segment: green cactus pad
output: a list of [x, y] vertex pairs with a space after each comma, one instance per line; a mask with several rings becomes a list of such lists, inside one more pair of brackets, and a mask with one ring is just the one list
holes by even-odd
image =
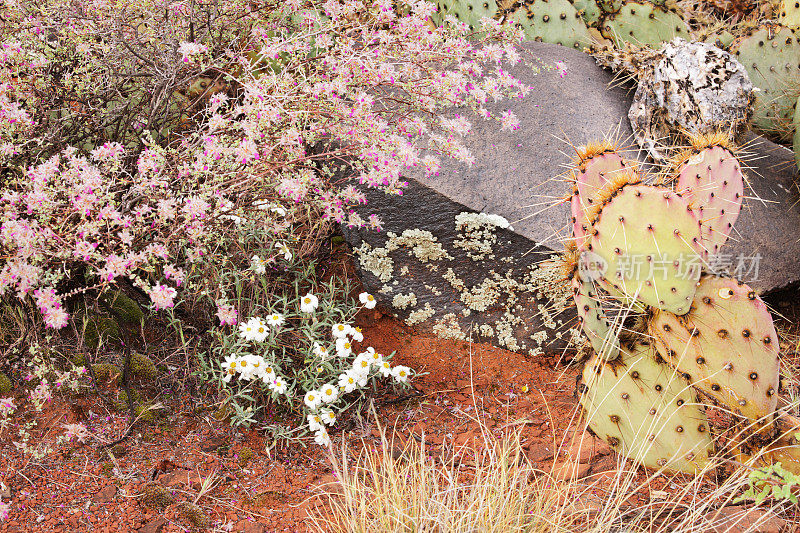
[[599, 27], [603, 36], [614, 41], [616, 46], [621, 47], [623, 42], [629, 42], [638, 46], [651, 46], [656, 48], [666, 41], [671, 41], [675, 36], [690, 40], [689, 29], [677, 12], [646, 2], [628, 2], [623, 4], [619, 12], [607, 16]]
[[693, 389], [667, 365], [659, 361], [651, 345], [638, 344], [629, 352], [623, 350], [617, 361], [605, 362], [595, 355], [587, 364], [583, 372], [581, 402], [588, 425], [594, 433], [623, 455], [650, 468], [679, 472], [694, 473], [707, 467], [714, 450], [705, 413], [697, 402]]
[[597, 3], [593, 0], [568, 0], [579, 13], [586, 24], [590, 27], [594, 27], [598, 24], [601, 15], [601, 11]]
[[593, 41], [587, 27], [578, 11], [568, 0], [534, 0], [528, 4], [524, 5], [510, 14], [509, 18], [518, 22], [524, 30], [526, 39], [558, 44], [568, 47], [579, 49], [590, 46]]
[[588, 249], [601, 257], [608, 265], [604, 278], [629, 297], [639, 299], [645, 304], [678, 314], [688, 313], [699, 280], [701, 264], [701, 226], [686, 200], [669, 189], [644, 185], [626, 185], [605, 203], [592, 227]]
[[573, 295], [579, 318], [584, 332], [596, 353], [604, 360], [610, 361], [618, 358], [620, 350], [618, 338], [610, 321], [602, 308], [601, 300], [598, 296], [598, 291], [590, 280], [584, 280], [576, 273], [572, 280], [573, 290]]
[[757, 95], [752, 123], [756, 129], [772, 135], [776, 138], [787, 141], [791, 138], [792, 124], [795, 105], [800, 94], [800, 44], [795, 30], [775, 24], [765, 23], [753, 29], [746, 35], [736, 40], [731, 46], [731, 51], [746, 69], [753, 85], [761, 89]]
[[778, 351], [778, 340], [771, 316], [764, 303], [749, 286], [731, 279], [705, 275], [698, 287], [690, 313], [680, 318], [665, 312], [658, 312], [650, 322], [649, 331], [656, 340], [657, 351], [669, 363], [688, 375], [694, 386], [711, 396], [734, 412], [749, 419], [769, 422], [776, 407], [779, 372]]
[[483, 0], [479, 1], [475, 0], [440, 0], [436, 2], [438, 11], [431, 16], [431, 19], [437, 26], [442, 24], [446, 15], [452, 15], [461, 22], [464, 22], [474, 28], [480, 28], [480, 20], [484, 17], [492, 18], [498, 13], [498, 6], [494, 0]]
[[782, 0], [779, 18], [781, 24], [787, 27], [796, 29], [800, 27], [800, 2], [797, 0]]
[[101, 297], [102, 302], [107, 305], [114, 315], [122, 321], [129, 324], [139, 324], [144, 318], [144, 314], [139, 304], [121, 291], [115, 290], [104, 293]]
[[680, 169], [676, 189], [679, 194], [690, 203], [700, 221], [703, 238], [703, 258], [716, 255], [727, 240], [741, 209], [743, 193], [744, 181], [740, 163], [730, 151], [721, 146], [710, 146], [692, 155]]
[[578, 249], [582, 249], [582, 245], [591, 222], [587, 217], [587, 212], [597, 201], [598, 193], [609, 183], [609, 179], [625, 169], [631, 169], [632, 165], [615, 152], [606, 151], [588, 158], [580, 162], [573, 172], [574, 187], [571, 202], [573, 230], [573, 235]]

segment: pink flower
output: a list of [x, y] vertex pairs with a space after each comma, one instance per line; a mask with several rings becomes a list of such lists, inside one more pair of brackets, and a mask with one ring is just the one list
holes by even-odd
[[220, 321], [222, 325], [235, 325], [238, 321], [238, 313], [234, 306], [230, 305], [218, 304], [218, 310], [216, 314]]
[[149, 290], [149, 295], [155, 306], [156, 311], [163, 308], [170, 308], [174, 306], [174, 302], [173, 301], [177, 294], [176, 289], [165, 285], [158, 284]]

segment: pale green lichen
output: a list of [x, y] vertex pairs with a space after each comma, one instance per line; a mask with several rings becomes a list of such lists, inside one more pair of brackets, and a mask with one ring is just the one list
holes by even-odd
[[495, 328], [499, 345], [513, 351], [519, 351], [525, 349], [525, 343], [520, 344], [513, 334], [514, 326], [519, 324], [523, 321], [521, 318], [512, 314], [511, 312], [507, 311], [495, 324]]
[[496, 285], [486, 277], [482, 283], [468, 290], [462, 291], [460, 297], [462, 302], [471, 309], [477, 311], [485, 311], [497, 303], [500, 295]]
[[497, 228], [511, 228], [507, 220], [501, 216], [482, 213], [472, 213], [462, 212], [455, 216], [455, 225], [456, 231], [461, 233], [463, 237], [454, 241], [454, 246], [463, 249], [472, 260], [477, 261], [494, 258], [492, 248], [497, 240], [495, 232]]
[[462, 280], [456, 275], [452, 268], [448, 268], [443, 277], [454, 289], [460, 292], [466, 290], [466, 286]]
[[364, 242], [360, 247], [353, 249], [358, 256], [361, 267], [374, 275], [381, 281], [385, 283], [392, 278], [394, 267], [393, 259], [388, 255], [389, 251], [387, 248], [377, 248], [373, 249], [368, 243]]
[[454, 313], [448, 313], [438, 320], [436, 322], [432, 329], [437, 336], [443, 339], [449, 339], [464, 340], [466, 336], [459, 325], [457, 317]]
[[424, 283], [424, 287], [436, 296], [441, 296], [442, 292], [437, 288], [433, 286]]
[[461, 313], [464, 317], [468, 317], [471, 313], [471, 311], [469, 308], [466, 308], [462, 309]]
[[444, 249], [431, 232], [417, 228], [404, 230], [400, 236], [390, 232], [387, 234], [388, 238], [385, 244], [386, 250], [391, 252], [402, 246], [410, 249], [410, 251], [420, 262], [424, 263], [452, 258]]
[[488, 324], [482, 324], [477, 328], [480, 335], [486, 337], [493, 337], [495, 334], [494, 329]]
[[401, 293], [394, 296], [392, 300], [392, 304], [394, 308], [401, 309], [405, 309], [409, 307], [415, 307], [417, 304], [417, 298], [414, 293], [404, 294]]
[[409, 274], [409, 270], [408, 266], [405, 265], [401, 267], [399, 272], [401, 276], [405, 276]]
[[425, 321], [432, 317], [435, 313], [435, 311], [427, 301], [422, 309], [411, 312], [409, 316], [406, 320], [405, 323], [412, 326]]
[[393, 287], [387, 284], [384, 284], [379, 290], [378, 292], [383, 294], [387, 294], [393, 292]]

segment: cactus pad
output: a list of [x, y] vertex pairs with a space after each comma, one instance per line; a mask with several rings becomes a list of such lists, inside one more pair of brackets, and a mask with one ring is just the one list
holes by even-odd
[[624, 455], [651, 468], [694, 473], [706, 467], [714, 448], [710, 437], [708, 423], [704, 412], [697, 402], [693, 389], [666, 364], [659, 362], [654, 350], [650, 345], [639, 344], [629, 352], [623, 350], [617, 360], [605, 364], [597, 355], [588, 362], [583, 372], [581, 402], [588, 425], [594, 433]]
[[800, 86], [797, 82], [800, 77], [800, 44], [795, 30], [778, 25], [765, 23], [735, 41], [731, 46], [731, 50], [746, 69], [753, 84], [761, 90], [756, 99], [753, 121], [754, 126], [764, 132], [773, 134], [783, 140], [789, 140], [795, 104], [800, 93]]
[[704, 259], [717, 254], [720, 248], [727, 240], [741, 209], [744, 182], [740, 163], [730, 151], [721, 146], [710, 146], [690, 157], [681, 168], [675, 190], [690, 203], [701, 223], [701, 229], [703, 237]]
[[626, 169], [632, 169], [632, 165], [615, 152], [607, 150], [600, 153], [582, 158], [574, 172], [572, 178], [574, 182], [571, 204], [573, 229], [573, 236], [578, 247], [580, 249], [591, 222], [587, 217], [587, 210], [591, 209], [596, 203], [598, 194], [617, 174]]
[[510, 13], [509, 18], [517, 21], [524, 30], [526, 39], [558, 44], [572, 48], [580, 49], [590, 46], [593, 41], [587, 27], [578, 11], [568, 0], [534, 0]]
[[749, 286], [731, 279], [711, 276], [701, 278], [690, 313], [680, 318], [669, 313], [657, 312], [648, 327], [652, 336], [657, 339], [656, 346], [659, 353], [666, 361], [688, 376], [694, 386], [711, 396], [734, 412], [752, 420], [770, 421], [776, 407], [779, 371], [778, 340], [771, 316], [764, 303]]
[[780, 21], [784, 26], [795, 29], [800, 28], [800, 2], [797, 0], [782, 0], [779, 18]]
[[586, 24], [590, 27], [596, 26], [600, 19], [601, 11], [597, 3], [593, 0], [569, 0], [572, 5], [581, 16]]
[[484, 17], [492, 18], [498, 13], [498, 7], [494, 0], [436, 0], [437, 12], [431, 16], [432, 22], [438, 26], [443, 22], [446, 15], [452, 15], [460, 21], [466, 23], [474, 28], [480, 27], [480, 20]]
[[593, 223], [587, 248], [602, 257], [609, 265], [604, 278], [628, 296], [637, 298], [646, 304], [677, 314], [688, 313], [695, 292], [701, 265], [701, 228], [698, 219], [685, 200], [669, 189], [642, 185], [626, 185], [606, 201]]
[[640, 46], [648, 46], [658, 47], [664, 42], [677, 37], [689, 38], [689, 28], [677, 13], [647, 2], [625, 2], [621, 7], [619, 11], [606, 17], [601, 24], [600, 29], [603, 36], [614, 41], [616, 46], [620, 47], [624, 41]]
[[616, 359], [619, 355], [619, 341], [610, 321], [601, 306], [601, 300], [598, 296], [598, 292], [590, 280], [583, 280], [577, 272], [572, 281], [573, 287], [573, 295], [579, 318], [584, 332], [596, 353], [604, 360], [610, 361]]

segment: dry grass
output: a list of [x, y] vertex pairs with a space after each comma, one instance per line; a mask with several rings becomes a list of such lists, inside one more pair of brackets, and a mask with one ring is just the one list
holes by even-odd
[[711, 482], [711, 472], [704, 476], [668, 475], [634, 468], [622, 458], [618, 458], [618, 468], [614, 476], [589, 476], [581, 480], [557, 481], [554, 472], [545, 472], [530, 463], [521, 445], [518, 431], [497, 439], [484, 429], [483, 441], [478, 448], [460, 447], [444, 459], [431, 454], [425, 443], [410, 439], [406, 446], [396, 447], [383, 436], [381, 448], [352, 450], [345, 444], [331, 459], [338, 482], [322, 487], [316, 497], [316, 509], [310, 517], [312, 531], [338, 533], [449, 533], [486, 532], [508, 533], [615, 532], [696, 533], [712, 531], [760, 532], [766, 519], [782, 512], [786, 502], [766, 503], [756, 515], [731, 517], [718, 509], [733, 505], [734, 499], [744, 491], [750, 467], [742, 465], [718, 483]]

